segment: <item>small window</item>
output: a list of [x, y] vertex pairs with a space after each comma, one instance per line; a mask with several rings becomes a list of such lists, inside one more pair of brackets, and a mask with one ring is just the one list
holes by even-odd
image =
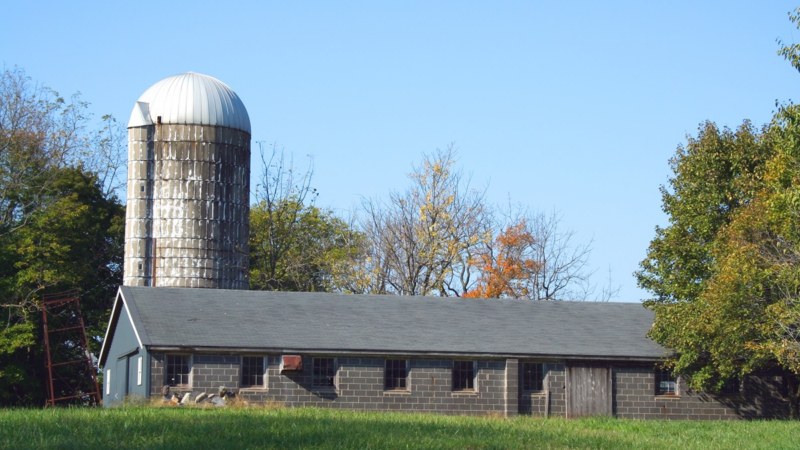
[[312, 387], [326, 387], [335, 388], [336, 362], [335, 358], [313, 358], [312, 383]]
[[138, 265], [139, 270], [142, 270], [143, 269], [143, 265], [144, 264], [140, 263]]
[[656, 370], [655, 375], [655, 395], [677, 395], [678, 391], [678, 383], [677, 376], [670, 370], [660, 369], [662, 370]]
[[142, 185], [140, 187], [140, 192], [144, 192], [145, 191], [145, 187], [146, 186]]
[[385, 360], [385, 384], [384, 386], [386, 390], [403, 390], [407, 389], [408, 360]]
[[190, 355], [167, 355], [166, 360], [166, 364], [167, 384], [171, 386], [178, 386], [189, 385], [190, 363], [189, 364]]
[[721, 394], [732, 395], [737, 395], [741, 393], [741, 381], [737, 378], [732, 378], [727, 381], [721, 390]]
[[523, 381], [523, 391], [543, 391], [544, 371], [544, 364], [540, 363], [524, 362], [523, 365], [522, 377]]
[[140, 356], [137, 359], [137, 385], [140, 386], [142, 385], [142, 378], [143, 362], [143, 358], [144, 357]]
[[265, 387], [264, 379], [265, 369], [265, 358], [262, 356], [242, 356], [242, 387], [261, 388]]
[[104, 380], [105, 387], [105, 391], [106, 395], [110, 395], [111, 387], [111, 369], [107, 369], [106, 374], [106, 376]]
[[453, 361], [453, 378], [452, 389], [455, 391], [475, 391], [475, 374], [476, 372], [475, 367], [476, 363], [473, 361]]

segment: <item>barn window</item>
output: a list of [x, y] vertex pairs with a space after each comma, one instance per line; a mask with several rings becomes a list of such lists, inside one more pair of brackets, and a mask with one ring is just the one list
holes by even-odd
[[741, 393], [741, 383], [740, 379], [736, 378], [730, 378], [725, 384], [722, 388], [720, 392], [723, 394], [732, 395], [737, 395]]
[[190, 372], [190, 355], [167, 355], [166, 360], [166, 364], [167, 384], [171, 386], [181, 386], [190, 384], [189, 378]]
[[312, 369], [312, 387], [326, 387], [335, 388], [336, 362], [336, 358], [313, 358]]
[[140, 356], [137, 359], [137, 385], [140, 386], [142, 385], [142, 380], [143, 362], [143, 358], [144, 357]]
[[522, 366], [522, 371], [523, 391], [543, 391], [544, 372], [544, 363], [524, 362]]
[[670, 370], [661, 369], [655, 371], [655, 395], [677, 395], [678, 391], [678, 380], [676, 375]]
[[111, 387], [111, 369], [107, 369], [106, 372], [106, 376], [104, 380], [106, 395], [110, 395]]
[[265, 387], [264, 379], [265, 369], [265, 357], [261, 356], [242, 356], [242, 369], [241, 367], [242, 376], [241, 387], [261, 388]]
[[476, 361], [453, 361], [453, 372], [452, 389], [455, 391], [474, 391], [475, 387]]
[[407, 390], [408, 360], [393, 360], [387, 359], [385, 362], [385, 381], [384, 386], [386, 390]]

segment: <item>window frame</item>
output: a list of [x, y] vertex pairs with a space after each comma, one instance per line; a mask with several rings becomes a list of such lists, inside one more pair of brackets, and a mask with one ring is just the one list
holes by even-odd
[[[478, 393], [478, 367], [477, 360], [453, 360], [451, 382], [451, 390], [455, 393]], [[462, 378], [463, 374], [468, 373], [467, 368], [471, 368], [472, 375], [471, 378]], [[463, 381], [457, 386], [457, 380]], [[460, 384], [466, 384], [466, 387], [461, 387]], [[471, 381], [472, 387], [468, 387]]]
[[[678, 397], [680, 392], [679, 381], [680, 377], [671, 370], [667, 369], [656, 369], [654, 372], [654, 390], [656, 396], [663, 396]], [[673, 383], [673, 387], [671, 391], [669, 387], [662, 389], [663, 383], [669, 383]]]
[[[164, 369], [165, 385], [172, 387], [192, 387], [193, 359], [193, 355], [189, 354], [167, 354], [165, 357]], [[170, 375], [170, 358], [178, 358], [176, 357], [186, 358], [185, 365], [187, 370], [186, 374], [181, 374], [182, 379], [185, 375], [186, 381], [186, 383], [180, 384], [181, 383], [171, 384], [169, 379]]]
[[141, 386], [143, 381], [143, 355], [142, 357], [141, 355], [137, 357], [137, 386]]
[[[267, 361], [267, 356], [263, 355], [242, 355], [240, 359], [240, 387], [243, 389], [267, 389], [267, 370], [268, 366]], [[257, 378], [261, 377], [261, 384], [249, 384], [245, 383], [246, 379], [245, 366], [245, 358], [261, 358], [261, 374], [249, 375]]]
[[[383, 387], [384, 391], [410, 391], [410, 385], [409, 380], [410, 368], [409, 359], [384, 359], [384, 380]], [[397, 373], [398, 368], [390, 368], [389, 366], [390, 362], [394, 363], [399, 362], [401, 363], [404, 373], [403, 377], [397, 377], [393, 376]], [[388, 386], [390, 380], [396, 381], [402, 381], [402, 386]], [[392, 375], [390, 378], [390, 372]]]
[[720, 395], [731, 396], [737, 396], [742, 395], [743, 387], [743, 380], [739, 378], [730, 378], [720, 390]]
[[[526, 393], [541, 393], [545, 391], [546, 382], [545, 381], [547, 373], [547, 368], [546, 363], [535, 361], [523, 361], [521, 367], [521, 383], [522, 391]], [[537, 389], [533, 389], [526, 385], [529, 380], [526, 376], [526, 365], [534, 365], [538, 366], [538, 372], [539, 376], [537, 380], [539, 386]]]
[[[336, 390], [338, 386], [338, 358], [332, 357], [312, 357], [311, 378], [311, 385], [313, 389], [324, 390]], [[318, 367], [318, 362], [323, 360], [330, 360], [331, 364], [326, 367]], [[318, 374], [317, 371], [323, 369], [332, 370], [332, 374], [330, 376], [327, 374]], [[317, 382], [322, 377], [331, 379], [330, 384], [327, 383], [321, 384]]]

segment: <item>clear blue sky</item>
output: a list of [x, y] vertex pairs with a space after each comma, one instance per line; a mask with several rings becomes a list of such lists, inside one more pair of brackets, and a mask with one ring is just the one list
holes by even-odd
[[623, 284], [620, 301], [637, 301], [647, 297], [632, 278], [657, 226], [668, 224], [661, 210], [659, 188], [669, 177], [668, 158], [706, 118], [734, 128], [747, 118], [759, 125], [770, 120], [776, 102], [794, 99], [800, 75], [776, 54], [778, 36], [791, 43], [800, 36], [786, 15], [796, 4], [785, 1], [561, 2], [510, 1], [220, 2], [109, 2], [7, 1], [2, 7], [4, 22], [0, 30], [0, 62], [23, 67], [32, 78], [67, 95], [80, 90], [96, 115], [112, 114], [126, 124], [135, 101], [149, 86], [170, 75], [194, 70], [218, 78], [238, 92], [250, 114], [254, 141], [274, 142], [293, 153], [298, 164], [313, 154], [316, 170], [313, 184], [321, 193], [317, 204], [345, 212], [364, 197], [377, 197], [408, 186], [407, 174], [423, 153], [455, 143], [460, 153], [460, 164], [478, 186], [488, 185], [488, 197], [495, 202], [521, 202], [533, 208], [561, 211], [564, 227], [576, 230], [576, 241], [595, 240], [591, 261], [602, 284], [609, 266], [615, 281]]

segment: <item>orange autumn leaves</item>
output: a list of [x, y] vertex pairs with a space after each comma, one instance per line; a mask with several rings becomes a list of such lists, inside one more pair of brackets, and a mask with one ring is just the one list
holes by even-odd
[[476, 255], [472, 263], [479, 268], [481, 274], [476, 285], [472, 289], [465, 293], [463, 297], [478, 298], [500, 298], [504, 297], [519, 298], [524, 298], [529, 296], [531, 288], [531, 280], [534, 280], [541, 267], [540, 263], [530, 256], [536, 240], [528, 230], [526, 221], [522, 219], [520, 223], [509, 226], [496, 238], [494, 242]]

